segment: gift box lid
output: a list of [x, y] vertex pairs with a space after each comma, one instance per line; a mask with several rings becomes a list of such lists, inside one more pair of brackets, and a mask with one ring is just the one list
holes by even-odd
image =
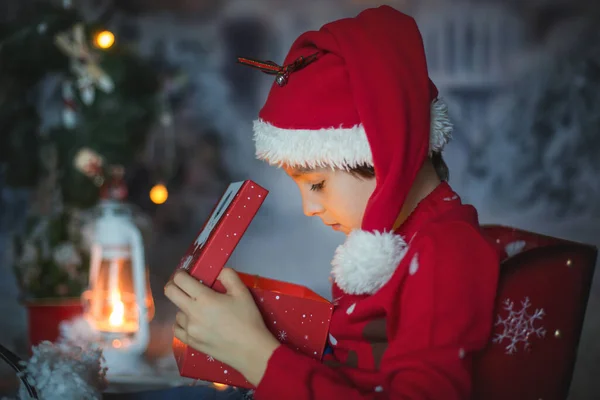
[[256, 183], [250, 180], [234, 182], [229, 185], [214, 208], [210, 216], [180, 261], [178, 267], [187, 270], [190, 274], [207, 286], [212, 287], [218, 275], [231, 255], [266, 198], [268, 191]]

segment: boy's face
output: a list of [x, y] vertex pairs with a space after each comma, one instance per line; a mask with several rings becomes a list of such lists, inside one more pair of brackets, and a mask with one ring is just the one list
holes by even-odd
[[285, 172], [293, 179], [298, 186], [302, 197], [304, 214], [308, 216], [319, 216], [324, 224], [330, 226], [334, 229], [349, 234], [352, 230], [360, 229], [367, 203], [376, 186], [376, 180], [360, 178], [342, 170], [328, 168], [308, 169], [284, 167]]

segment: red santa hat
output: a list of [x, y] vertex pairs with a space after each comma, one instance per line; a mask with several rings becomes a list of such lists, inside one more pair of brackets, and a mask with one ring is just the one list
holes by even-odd
[[[357, 264], [347, 268], [358, 282], [374, 271], [356, 271], [364, 268], [365, 261], [350, 255], [378, 252], [387, 265], [376, 268], [378, 272], [393, 273], [403, 252], [404, 243], [401, 237], [390, 233], [419, 170], [431, 152], [440, 152], [451, 136], [452, 126], [448, 119], [447, 108], [437, 97], [439, 92], [429, 78], [422, 38], [415, 22], [412, 18], [388, 6], [364, 10], [355, 18], [343, 19], [327, 24], [317, 31], [306, 32], [295, 41], [281, 68], [272, 62], [262, 63], [246, 59], [239, 60], [277, 75], [276, 80], [254, 126], [254, 136], [257, 157], [273, 164], [308, 167], [332, 167], [344, 169], [365, 165], [375, 167], [376, 188], [368, 203], [362, 223], [362, 231], [352, 232], [344, 245], [337, 252], [333, 271], [339, 284], [339, 264]], [[366, 292], [360, 288], [351, 292]]]

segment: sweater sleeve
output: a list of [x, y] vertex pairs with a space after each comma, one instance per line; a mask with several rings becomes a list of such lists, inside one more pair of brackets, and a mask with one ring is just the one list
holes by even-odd
[[391, 280], [375, 295], [382, 296], [387, 315], [388, 347], [384, 354], [379, 368], [380, 384], [371, 389], [359, 388], [343, 373], [282, 345], [271, 356], [264, 376], [256, 389], [255, 396], [256, 400], [325, 400], [333, 399], [356, 400], [379, 399], [406, 400], [464, 400], [470, 398], [472, 354], [485, 346], [491, 330], [493, 305], [496, 291], [498, 268], [497, 255], [474, 228], [466, 224], [454, 223], [441, 229], [432, 229], [414, 240]]

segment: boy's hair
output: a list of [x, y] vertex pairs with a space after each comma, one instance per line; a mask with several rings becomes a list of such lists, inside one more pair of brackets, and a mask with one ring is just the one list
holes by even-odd
[[[449, 170], [447, 165], [443, 159], [442, 154], [438, 152], [433, 152], [430, 158], [439, 179], [443, 181], [449, 181]], [[368, 179], [375, 177], [374, 167], [366, 165], [363, 165], [350, 169], [350, 173], [361, 178]]]

